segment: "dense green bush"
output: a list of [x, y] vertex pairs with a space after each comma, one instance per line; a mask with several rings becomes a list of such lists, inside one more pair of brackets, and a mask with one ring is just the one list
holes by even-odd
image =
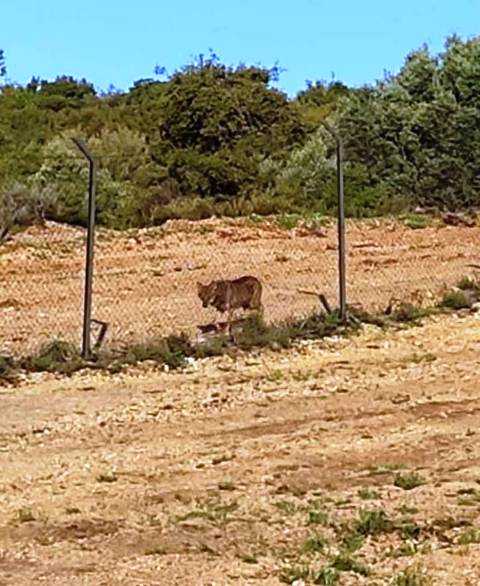
[[[42, 151], [43, 157], [43, 163], [32, 179], [32, 185], [41, 189], [50, 188], [56, 194], [57, 200], [56, 211], [49, 216], [60, 221], [78, 223], [84, 223], [86, 219], [86, 190], [88, 183], [88, 165], [69, 136], [70, 132], [53, 139], [45, 145]], [[107, 165], [102, 165], [97, 174], [97, 214], [99, 222], [108, 226], [114, 226], [122, 222], [122, 208], [129, 194], [130, 182], [114, 178]]]
[[16, 228], [42, 222], [48, 214], [55, 213], [57, 209], [58, 204], [56, 195], [50, 187], [42, 188], [35, 186], [27, 186], [13, 181], [11, 184], [3, 186], [0, 190], [0, 243]]
[[[292, 151], [285, 160], [275, 161], [267, 160], [261, 165], [261, 169], [271, 188], [271, 192], [292, 203], [292, 207], [298, 211], [305, 210], [327, 213], [336, 212], [338, 197], [337, 193], [336, 164], [330, 145], [331, 139], [323, 129], [313, 134], [304, 145]], [[350, 216], [357, 217], [374, 215], [386, 211], [394, 211], [394, 204], [389, 196], [391, 192], [389, 186], [382, 184], [370, 185], [366, 168], [362, 163], [346, 161], [344, 165], [346, 213]]]
[[451, 208], [463, 208], [480, 205], [480, 177], [478, 173], [480, 162], [480, 38], [464, 42], [455, 36], [447, 40], [445, 52], [433, 57], [426, 48], [411, 53], [397, 76], [388, 78], [374, 87], [352, 94], [344, 104], [338, 119], [339, 128], [347, 143], [347, 155], [349, 160], [363, 165], [366, 169], [368, 184], [387, 186], [395, 197], [407, 198], [410, 204]]
[[[335, 148], [331, 138], [320, 126], [326, 120], [338, 128], [346, 144], [345, 180], [346, 210], [350, 216], [364, 216], [409, 210], [419, 205], [453, 209], [480, 206], [480, 38], [464, 41], [452, 36], [441, 54], [433, 56], [425, 47], [408, 55], [398, 75], [388, 77], [372, 86], [354, 89], [339, 82], [312, 82], [292, 100], [274, 87], [279, 70], [244, 66], [232, 67], [222, 64], [215, 55], [200, 58], [161, 81], [153, 79], [138, 80], [128, 92], [112, 91], [99, 95], [88, 81], [61, 75], [51, 82], [35, 78], [24, 87], [9, 83], [0, 85], [0, 193], [12, 193], [13, 185], [32, 191], [33, 201], [40, 194], [53, 198], [41, 213], [50, 218], [73, 223], [84, 223], [87, 165], [70, 141], [73, 136], [83, 137], [98, 160], [98, 219], [102, 224], [118, 228], [159, 224], [170, 218], [204, 218], [209, 216], [317, 212], [334, 214], [336, 207]], [[5, 61], [0, 50], [0, 80], [5, 74]], [[12, 213], [2, 210], [2, 222], [12, 222]]]
[[281, 157], [291, 148], [304, 140], [305, 134], [297, 105], [289, 101], [284, 94], [269, 85], [276, 71], [253, 67], [240, 66], [235, 69], [224, 65], [213, 55], [206, 59], [200, 59], [172, 76], [165, 91], [163, 119], [160, 129], [164, 145], [169, 175], [178, 182], [182, 193], [227, 200], [251, 192], [260, 185], [259, 162], [268, 156]]

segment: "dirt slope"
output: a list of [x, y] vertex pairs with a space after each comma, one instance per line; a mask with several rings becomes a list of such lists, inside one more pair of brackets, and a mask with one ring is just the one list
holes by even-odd
[[[324, 292], [332, 304], [336, 303], [337, 275], [336, 229], [334, 224], [301, 226], [287, 230], [271, 219], [261, 222], [213, 219], [200, 222], [173, 221], [160, 228], [118, 233], [99, 229], [96, 250], [94, 293], [94, 317], [109, 323], [107, 343], [118, 344], [141, 341], [152, 336], [184, 331], [195, 333], [196, 326], [219, 318], [215, 310], [203, 310], [197, 295], [196, 282], [252, 274], [260, 278], [264, 286], [265, 315], [268, 320], [278, 321], [310, 313], [317, 305], [316, 298], [301, 292], [305, 290]], [[21, 353], [31, 351], [47, 340], [58, 337], [80, 343], [82, 319], [84, 233], [81, 229], [50, 224], [44, 229], [32, 228], [0, 247], [0, 350]], [[416, 231], [392, 220], [348, 221], [348, 295], [350, 303], [360, 303], [369, 309], [386, 306], [392, 296], [408, 301], [412, 295], [417, 302], [430, 298], [472, 271], [468, 264], [480, 263], [478, 248], [480, 227], [466, 228], [436, 224]]]

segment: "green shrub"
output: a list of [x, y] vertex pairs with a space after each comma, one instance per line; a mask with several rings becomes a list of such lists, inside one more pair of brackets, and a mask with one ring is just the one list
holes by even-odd
[[[0, 154], [0, 184], [10, 186], [16, 183], [43, 189], [52, 186], [61, 206], [51, 211], [54, 219], [74, 223], [85, 223], [86, 163], [69, 143], [70, 135], [83, 136], [98, 159], [98, 222], [118, 228], [156, 224], [175, 217], [194, 218], [222, 215], [335, 213], [337, 205], [335, 169], [335, 144], [320, 124], [328, 119], [337, 129], [345, 142], [345, 202], [347, 216], [359, 217], [424, 209], [466, 209], [480, 206], [477, 173], [480, 163], [477, 63], [480, 57], [480, 37], [463, 40], [455, 35], [447, 40], [443, 52], [435, 56], [425, 46], [409, 54], [399, 72], [368, 87], [350, 88], [339, 82], [310, 84], [292, 100], [273, 86], [280, 70], [258, 66], [226, 66], [213, 54], [202, 56], [161, 80], [139, 79], [129, 91], [98, 95], [90, 82], [62, 76], [53, 81], [34, 79], [24, 86], [3, 82], [0, 93], [0, 111], [2, 146]], [[412, 229], [425, 227], [430, 219], [415, 212], [403, 219]], [[0, 77], [6, 70], [0, 57]]]
[[405, 226], [412, 229], [424, 229], [431, 223], [428, 217], [424, 215], [414, 214], [410, 214], [405, 217], [404, 222]]
[[341, 545], [342, 550], [347, 553], [353, 553], [361, 548], [364, 542], [364, 536], [354, 532], [352, 533], [348, 533], [343, 539]]
[[458, 536], [457, 544], [464, 545], [480, 543], [480, 528], [470, 528], [465, 531]]
[[161, 364], [166, 365], [172, 368], [178, 368], [184, 365], [186, 357], [190, 356], [195, 352], [187, 336], [183, 335], [178, 336], [172, 335], [164, 338], [153, 339], [147, 342], [132, 345], [128, 347], [123, 356], [123, 360], [127, 363], [132, 364], [149, 360], [155, 361]]
[[407, 568], [394, 576], [391, 582], [392, 586], [432, 586], [432, 580], [418, 565], [414, 565]]
[[352, 556], [345, 554], [340, 554], [333, 559], [330, 566], [341, 572], [352, 572], [364, 576], [368, 576], [370, 573], [369, 569], [363, 564], [354, 559]]
[[460, 290], [458, 291], [452, 291], [445, 293], [441, 301], [440, 306], [450, 309], [457, 310], [469, 308], [472, 306], [472, 301], [470, 297], [466, 295], [465, 291]]
[[310, 569], [308, 565], [298, 565], [296, 566], [286, 566], [281, 570], [280, 575], [280, 579], [282, 583], [291, 584], [299, 580], [307, 580], [310, 575]]
[[383, 509], [377, 509], [373, 510], [360, 510], [359, 517], [354, 526], [355, 533], [365, 536], [370, 535], [376, 535], [389, 532], [392, 530], [392, 524], [386, 513]]
[[289, 230], [297, 227], [302, 218], [302, 214], [285, 214], [276, 218], [278, 225], [282, 228]]
[[425, 484], [425, 479], [420, 475], [414, 472], [410, 473], [406, 473], [404, 474], [400, 473], [396, 475], [394, 481], [394, 485], [405, 490], [411, 490]]
[[375, 500], [380, 498], [380, 496], [378, 492], [372, 489], [367, 488], [363, 488], [358, 491], [358, 495], [361, 499], [366, 500]]
[[56, 196], [50, 186], [43, 188], [39, 188], [35, 186], [29, 186], [15, 182], [4, 186], [0, 190], [0, 243], [12, 232], [22, 227], [26, 227], [33, 224], [43, 222], [46, 216], [54, 214], [58, 204]]
[[407, 194], [413, 205], [429, 206], [455, 209], [478, 205], [479, 196], [474, 177], [479, 165], [478, 135], [473, 131], [478, 117], [472, 90], [477, 80], [474, 66], [480, 54], [480, 38], [463, 41], [457, 35], [447, 39], [445, 50], [439, 55], [432, 55], [425, 46], [410, 53], [399, 73], [379, 82], [374, 87], [366, 87], [350, 94], [349, 99], [343, 102], [337, 125], [346, 143], [345, 148], [348, 158], [366, 166], [368, 176], [373, 183], [385, 182], [395, 194]]
[[41, 347], [38, 352], [31, 357], [24, 360], [23, 366], [29, 370], [38, 371], [57, 372], [68, 375], [82, 368], [85, 364], [78, 349], [72, 344], [61, 340], [56, 340]]
[[317, 572], [313, 574], [313, 583], [324, 586], [335, 586], [338, 582], [340, 575], [338, 571], [332, 566], [328, 565], [323, 568]]
[[323, 552], [328, 545], [328, 541], [324, 537], [317, 534], [313, 534], [304, 543], [301, 550], [305, 553], [314, 553]]
[[403, 323], [419, 323], [417, 322], [429, 312], [423, 309], [418, 307], [411, 303], [402, 303], [397, 307], [395, 308], [391, 315], [391, 318], [396, 321]]

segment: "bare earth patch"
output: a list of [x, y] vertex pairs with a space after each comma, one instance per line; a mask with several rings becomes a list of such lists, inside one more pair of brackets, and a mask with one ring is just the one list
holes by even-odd
[[68, 380], [44, 374], [27, 380], [21, 387], [0, 389], [0, 584], [169, 585], [320, 583], [386, 585], [407, 568], [419, 579], [424, 571], [432, 580], [396, 584], [477, 585], [480, 581], [480, 474], [478, 368], [480, 345], [478, 314], [429, 318], [422, 327], [385, 331], [368, 326], [356, 337], [304, 343], [294, 349], [201, 360], [181, 372], [160, 372], [148, 364], [118, 375], [78, 374]]

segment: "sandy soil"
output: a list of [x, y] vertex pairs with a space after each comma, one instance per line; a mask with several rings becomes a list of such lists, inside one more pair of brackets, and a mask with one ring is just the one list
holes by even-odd
[[[183, 331], [195, 332], [197, 324], [208, 323], [219, 318], [215, 310], [203, 310], [196, 293], [196, 281], [207, 282], [215, 278], [234, 278], [246, 273], [256, 275], [264, 284], [264, 302], [267, 320], [281, 320], [310, 313], [317, 305], [316, 297], [300, 292], [304, 290], [324, 292], [333, 305], [337, 294], [337, 259], [335, 226], [283, 229], [273, 222], [254, 223], [243, 220], [208, 220], [203, 222], [169, 222], [162, 228], [118, 234], [100, 229], [97, 241], [94, 292], [94, 317], [109, 323], [108, 343], [117, 344], [143, 340], [151, 336]], [[81, 328], [84, 234], [82, 230], [64, 226], [50, 225], [46, 229], [32, 228], [0, 248], [0, 350], [18, 353], [30, 351], [46, 340], [57, 337], [79, 343]], [[363, 221], [348, 223], [348, 293], [350, 303], [359, 303], [368, 308], [385, 307], [392, 296], [405, 300], [412, 295], [422, 299], [434, 295], [471, 271], [468, 264], [480, 261], [478, 247], [480, 228], [469, 228], [438, 226], [414, 230], [392, 221]]]
[[[333, 566], [345, 567], [345, 559], [356, 562], [355, 571], [339, 571], [338, 584], [387, 585], [405, 568], [414, 564], [418, 575], [425, 570], [433, 581], [399, 582], [395, 584], [479, 585], [480, 581], [480, 450], [478, 442], [480, 408], [478, 365], [480, 356], [479, 315], [430, 317], [422, 327], [385, 331], [368, 326], [356, 337], [301, 344], [292, 350], [201, 360], [181, 372], [158, 372], [150, 365], [112, 377], [99, 373], [78, 375], [68, 380], [40, 374], [17, 387], [0, 390], [0, 585], [167, 585], [280, 584], [282, 579], [306, 585]], [[423, 483], [410, 490], [400, 481], [413, 478]]]

